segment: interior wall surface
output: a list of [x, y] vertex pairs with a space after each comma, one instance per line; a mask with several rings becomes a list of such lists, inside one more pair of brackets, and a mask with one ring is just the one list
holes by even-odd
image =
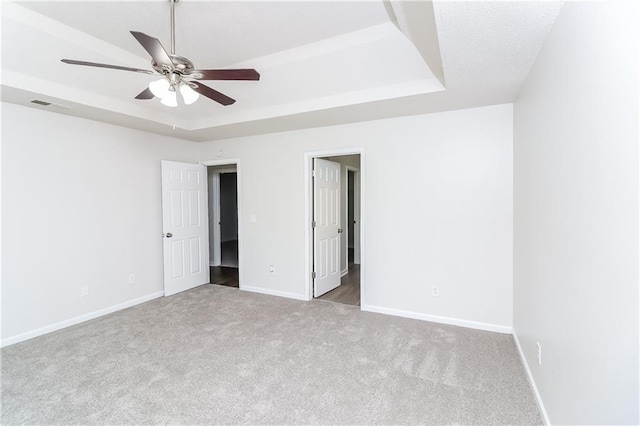
[[[549, 421], [553, 424], [639, 424], [638, 362], [638, 255], [638, 92], [637, 23], [640, 17], [628, 11], [623, 2], [567, 2], [557, 19], [515, 103], [514, 110], [514, 329]], [[537, 361], [537, 342], [541, 346], [542, 364]]]
[[[2, 339], [3, 343], [15, 341], [91, 316], [100, 312], [162, 295], [163, 285], [160, 160], [196, 162], [195, 143], [11, 104], [3, 103], [2, 108]], [[81, 297], [82, 286], [88, 294]]]
[[[305, 153], [363, 147], [362, 165], [364, 244], [363, 273], [366, 289], [363, 309], [509, 332], [512, 321], [512, 104], [479, 108], [207, 142], [199, 144], [199, 161], [238, 157], [244, 166], [240, 180], [242, 209], [244, 288], [296, 298], [305, 298], [306, 227], [305, 218]], [[432, 297], [433, 286], [439, 288], [439, 297]], [[276, 274], [269, 274], [269, 265], [276, 266]]]

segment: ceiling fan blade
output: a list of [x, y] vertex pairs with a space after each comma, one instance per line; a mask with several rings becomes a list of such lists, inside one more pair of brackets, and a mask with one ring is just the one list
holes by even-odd
[[189, 85], [197, 92], [225, 106], [235, 103], [235, 100], [213, 89], [198, 82], [189, 82]]
[[[260, 79], [260, 74], [254, 69], [222, 69], [218, 70], [197, 70], [192, 72], [192, 77], [201, 80], [251, 80], [256, 81]], [[201, 74], [203, 77], [194, 77], [193, 74]]]
[[171, 59], [167, 53], [158, 39], [147, 35], [143, 33], [134, 31], [129, 31], [143, 47], [151, 56], [153, 58], [154, 62], [160, 65], [164, 65], [168, 67], [172, 70], [174, 69], [174, 65]]
[[136, 96], [135, 99], [145, 100], [154, 98], [154, 94], [152, 92], [149, 88], [146, 88], [146, 89]]
[[155, 72], [148, 70], [134, 68], [114, 65], [82, 61], [67, 59], [63, 59], [60, 61], [67, 64], [88, 66], [104, 68], [121, 70], [130, 71], [149, 74], [155, 74]]

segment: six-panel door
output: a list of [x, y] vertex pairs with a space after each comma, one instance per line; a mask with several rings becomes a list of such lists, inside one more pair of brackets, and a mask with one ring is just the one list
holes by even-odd
[[164, 280], [165, 297], [209, 282], [208, 210], [207, 197], [207, 172], [205, 166], [194, 164], [162, 161], [162, 202], [163, 224]]

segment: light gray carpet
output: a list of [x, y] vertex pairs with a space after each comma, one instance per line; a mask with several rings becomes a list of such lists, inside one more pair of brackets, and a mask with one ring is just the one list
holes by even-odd
[[50, 334], [2, 349], [2, 424], [450, 424], [542, 424], [541, 419], [511, 336], [363, 312], [356, 307], [320, 301], [304, 302], [245, 292], [223, 286], [207, 285], [167, 298], [163, 298]]

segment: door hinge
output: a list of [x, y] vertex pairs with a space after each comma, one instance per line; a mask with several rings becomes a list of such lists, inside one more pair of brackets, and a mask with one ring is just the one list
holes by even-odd
[[316, 272], [312, 272], [312, 279], [315, 279], [316, 277]]
[[316, 171], [314, 168], [312, 171], [312, 177], [314, 177], [315, 179], [316, 175]]
[[316, 221], [312, 221], [312, 228], [315, 228], [316, 226]]

